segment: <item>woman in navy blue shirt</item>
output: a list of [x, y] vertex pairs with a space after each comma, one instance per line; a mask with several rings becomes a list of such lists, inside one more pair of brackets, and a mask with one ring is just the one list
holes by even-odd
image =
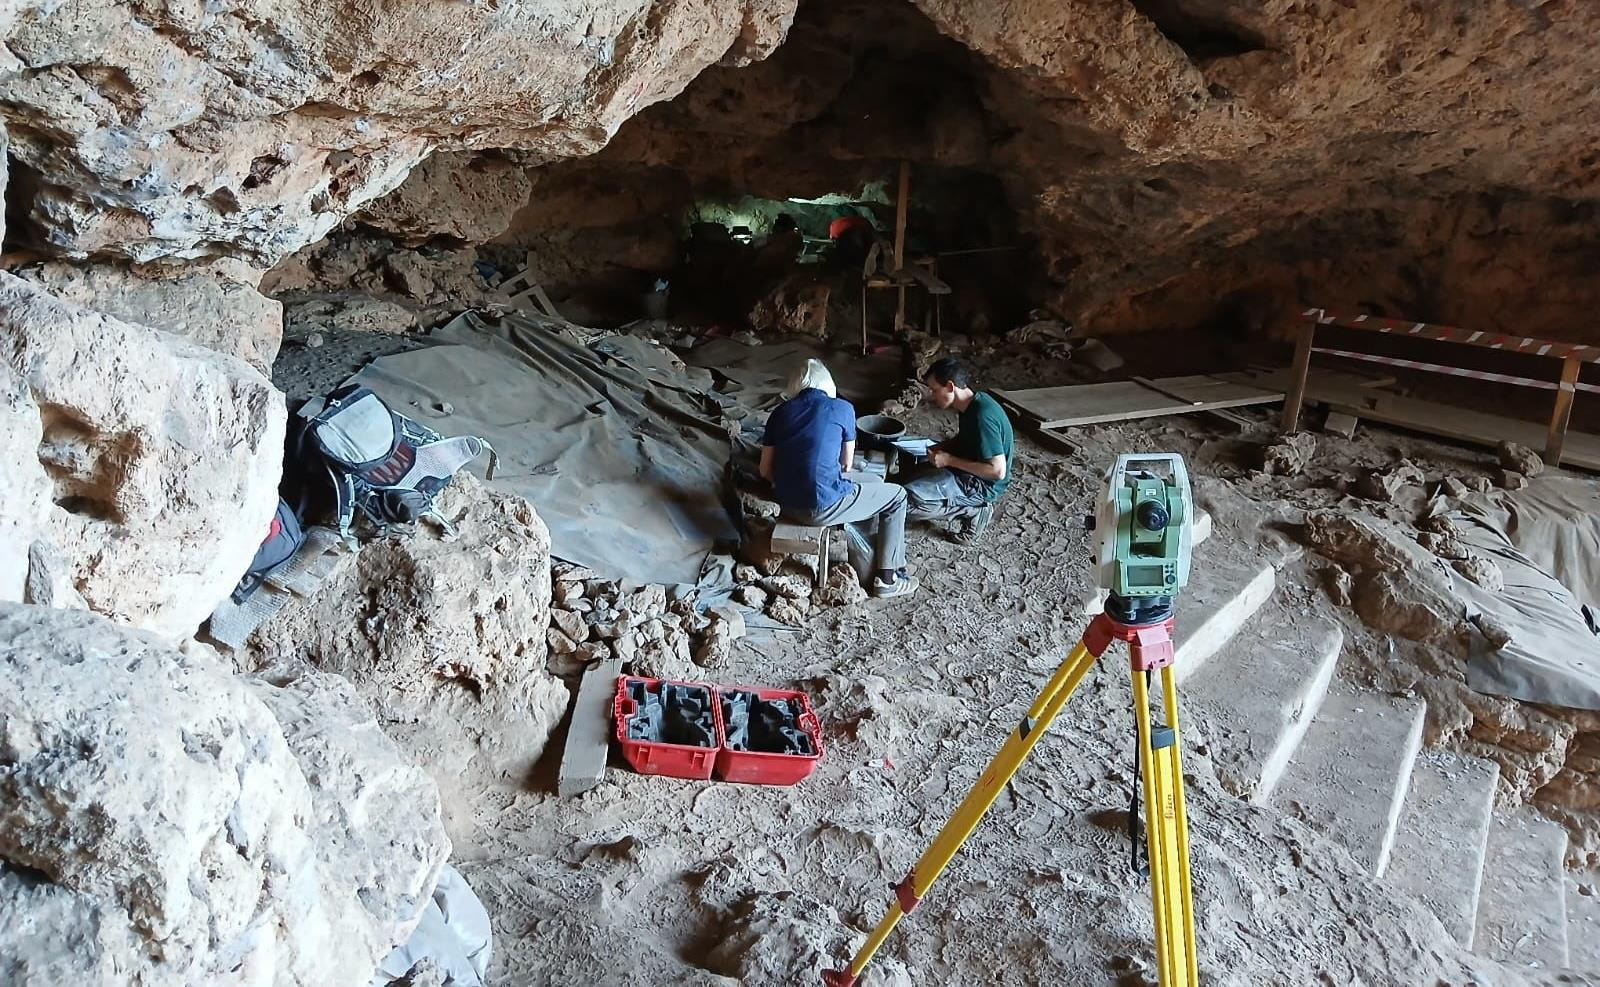
[[760, 474], [770, 482], [784, 518], [816, 527], [877, 520], [873, 595], [884, 598], [908, 595], [916, 590], [919, 582], [905, 573], [905, 528], [907, 497], [901, 485], [884, 482], [861, 483], [850, 471], [856, 446], [855, 411], [849, 403], [839, 398], [832, 376], [819, 360], [810, 359], [791, 376], [786, 393], [792, 396], [772, 411], [767, 421], [760, 464]]

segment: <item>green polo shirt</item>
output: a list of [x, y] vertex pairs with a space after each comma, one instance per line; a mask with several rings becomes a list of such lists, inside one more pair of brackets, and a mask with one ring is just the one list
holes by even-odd
[[1008, 417], [997, 401], [986, 393], [977, 392], [966, 410], [960, 412], [957, 435], [943, 446], [950, 454], [963, 459], [985, 462], [996, 456], [1004, 456], [1007, 470], [1005, 478], [991, 483], [985, 481], [989, 488], [987, 498], [992, 504], [1004, 493], [1009, 483], [1014, 447], [1013, 429]]

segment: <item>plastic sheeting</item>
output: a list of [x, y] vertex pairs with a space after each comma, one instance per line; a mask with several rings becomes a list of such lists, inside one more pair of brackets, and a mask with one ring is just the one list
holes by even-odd
[[1517, 547], [1493, 519], [1478, 511], [1452, 513], [1466, 545], [1499, 564], [1506, 584], [1502, 592], [1493, 593], [1460, 576], [1455, 579], [1456, 591], [1467, 601], [1469, 616], [1481, 613], [1492, 616], [1509, 631], [1511, 640], [1497, 651], [1486, 640], [1474, 634], [1467, 670], [1468, 685], [1479, 692], [1578, 709], [1600, 709], [1600, 639], [1592, 632], [1577, 598], [1567, 587]]
[[1600, 610], [1600, 480], [1571, 476], [1551, 475], [1534, 478], [1526, 488], [1517, 492], [1497, 491], [1470, 498], [1464, 506], [1465, 511], [1503, 532], [1514, 546], [1551, 573], [1584, 604]]
[[[378, 359], [354, 377], [401, 411], [446, 434], [483, 436], [499, 453], [501, 467], [491, 486], [517, 493], [533, 503], [551, 531], [553, 554], [610, 576], [668, 584], [699, 583], [709, 552], [738, 543], [739, 531], [724, 478], [731, 445], [721, 410], [732, 400], [713, 391], [710, 372], [683, 367], [669, 352], [632, 336], [609, 337], [589, 348], [545, 323], [512, 315], [489, 321], [469, 312], [433, 333], [434, 346]], [[448, 416], [437, 411], [446, 401], [454, 407]]]
[[904, 377], [899, 348], [880, 350], [864, 357], [858, 347], [847, 351], [833, 350], [817, 340], [793, 337], [777, 339], [754, 347], [729, 338], [707, 340], [683, 355], [686, 362], [697, 368], [706, 368], [717, 376], [722, 392], [737, 398], [744, 406], [762, 412], [761, 418], [779, 403], [790, 373], [808, 358], [820, 359], [829, 369], [841, 397], [861, 407], [876, 407], [888, 389]]
[[385, 987], [409, 973], [418, 963], [428, 959], [441, 974], [447, 987], [483, 987], [492, 955], [492, 931], [488, 913], [463, 877], [451, 865], [446, 864], [416, 926], [407, 942], [391, 951], [382, 962], [372, 981], [372, 987]]

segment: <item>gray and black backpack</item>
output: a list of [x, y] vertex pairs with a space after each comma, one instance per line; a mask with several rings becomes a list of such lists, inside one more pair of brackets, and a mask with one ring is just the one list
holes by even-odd
[[487, 451], [490, 457], [486, 477], [493, 479], [499, 459], [487, 441], [475, 436], [446, 437], [392, 410], [375, 392], [358, 385], [348, 385], [330, 394], [323, 409], [307, 423], [305, 435], [320, 453], [334, 486], [339, 534], [349, 543], [357, 511], [383, 532], [396, 525], [410, 525], [425, 517], [437, 523], [446, 533], [454, 534], [453, 526], [435, 508], [434, 499], [446, 487], [456, 472]]

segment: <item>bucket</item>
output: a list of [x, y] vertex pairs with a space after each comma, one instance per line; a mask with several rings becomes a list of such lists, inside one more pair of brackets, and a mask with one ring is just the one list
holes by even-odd
[[858, 442], [864, 450], [888, 452], [892, 450], [891, 442], [906, 435], [906, 424], [890, 416], [873, 414], [862, 416], [857, 419]]

